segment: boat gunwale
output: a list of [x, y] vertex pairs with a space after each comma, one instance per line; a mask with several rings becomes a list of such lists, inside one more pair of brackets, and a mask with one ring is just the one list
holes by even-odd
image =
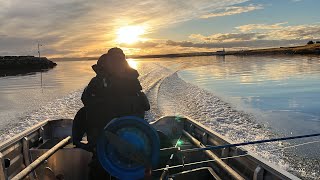
[[[25, 130], [18, 134], [7, 140], [2, 143], [0, 143], [0, 152], [1, 152], [12, 145], [18, 142], [25, 137], [35, 132], [41, 128], [41, 127], [46, 125], [47, 124], [51, 121], [56, 121], [54, 120], [45, 120]], [[59, 120], [61, 119], [57, 119], [55, 120]]]

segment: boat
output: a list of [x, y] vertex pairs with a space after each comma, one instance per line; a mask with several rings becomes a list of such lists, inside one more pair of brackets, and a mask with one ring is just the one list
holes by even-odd
[[216, 54], [218, 56], [225, 56], [226, 54], [226, 52], [224, 48], [223, 49], [223, 50], [216, 51], [215, 55]]
[[[255, 180], [294, 179], [299, 179], [299, 178], [254, 154], [247, 151], [241, 147], [233, 147], [210, 149], [205, 147], [220, 146], [234, 143], [232, 141], [196, 121], [186, 117], [171, 116], [167, 116], [150, 123], [150, 126], [159, 132], [160, 142], [160, 158], [157, 166], [151, 169], [151, 179], [168, 179], [172, 180], [189, 179], [251, 179]], [[40, 180], [62, 179], [67, 180], [87, 180], [89, 171], [88, 164], [92, 157], [91, 153], [85, 150], [79, 148], [75, 148], [71, 141], [72, 137], [72, 119], [60, 119], [56, 120], [47, 120], [40, 123], [0, 144], [0, 180], [17, 180], [21, 179]]]

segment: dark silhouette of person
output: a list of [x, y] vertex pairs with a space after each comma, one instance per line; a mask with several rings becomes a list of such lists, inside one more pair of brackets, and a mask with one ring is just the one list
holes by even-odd
[[[90, 164], [90, 172], [89, 179], [99, 179], [108, 178], [109, 176], [103, 169], [97, 159], [95, 152], [96, 141], [99, 135], [103, 130], [103, 129], [112, 119], [123, 116], [130, 115], [138, 116], [144, 118], [145, 111], [149, 111], [150, 107], [149, 102], [146, 96], [142, 91], [142, 88], [138, 79], [139, 73], [130, 67], [126, 60], [125, 55], [120, 48], [112, 48], [107, 53], [102, 55], [98, 60], [96, 64], [91, 67], [96, 72], [96, 76], [89, 82], [82, 95], [81, 99], [84, 105], [84, 107], [79, 110], [74, 119], [73, 124], [73, 143], [76, 147], [84, 149], [93, 153], [92, 161]], [[81, 142], [85, 133], [88, 141], [87, 145]]]

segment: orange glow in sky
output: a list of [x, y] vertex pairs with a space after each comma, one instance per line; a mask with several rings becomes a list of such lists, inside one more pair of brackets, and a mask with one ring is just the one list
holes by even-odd
[[121, 27], [117, 32], [117, 41], [118, 43], [122, 43], [131, 44], [137, 42], [141, 40], [140, 36], [144, 34], [145, 32], [145, 31], [144, 27], [140, 26], [124, 26], [126, 27]]
[[[53, 0], [39, 1], [34, 1], [20, 5], [23, 0], [0, 0], [0, 56], [11, 55], [38, 55], [37, 42], [43, 44], [40, 48], [42, 55], [50, 58], [59, 57], [98, 57], [113, 47], [119, 47], [123, 49], [126, 55], [141, 55], [164, 54], [199, 52], [214, 52], [224, 48], [228, 51], [250, 49], [305, 45], [309, 40], [320, 41], [320, 26], [319, 19], [315, 18], [319, 16], [319, 11], [320, 1], [294, 0], [279, 1], [275, 0], [266, 1], [234, 0], [188, 0], [180, 1], [132, 0], [112, 1], [101, 1], [95, 0], [83, 2], [78, 0], [69, 2]], [[268, 21], [264, 21], [267, 16]]]

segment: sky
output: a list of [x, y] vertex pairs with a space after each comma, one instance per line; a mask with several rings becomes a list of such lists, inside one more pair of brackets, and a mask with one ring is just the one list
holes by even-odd
[[0, 0], [0, 55], [37, 55], [37, 44], [40, 43], [41, 55], [49, 57], [95, 57], [107, 52], [110, 47], [121, 47], [127, 55], [162, 54], [221, 50], [223, 47], [227, 50], [235, 50], [300, 45], [306, 44], [310, 40], [320, 40], [320, 0], [314, 0], [175, 0], [73, 0]]

